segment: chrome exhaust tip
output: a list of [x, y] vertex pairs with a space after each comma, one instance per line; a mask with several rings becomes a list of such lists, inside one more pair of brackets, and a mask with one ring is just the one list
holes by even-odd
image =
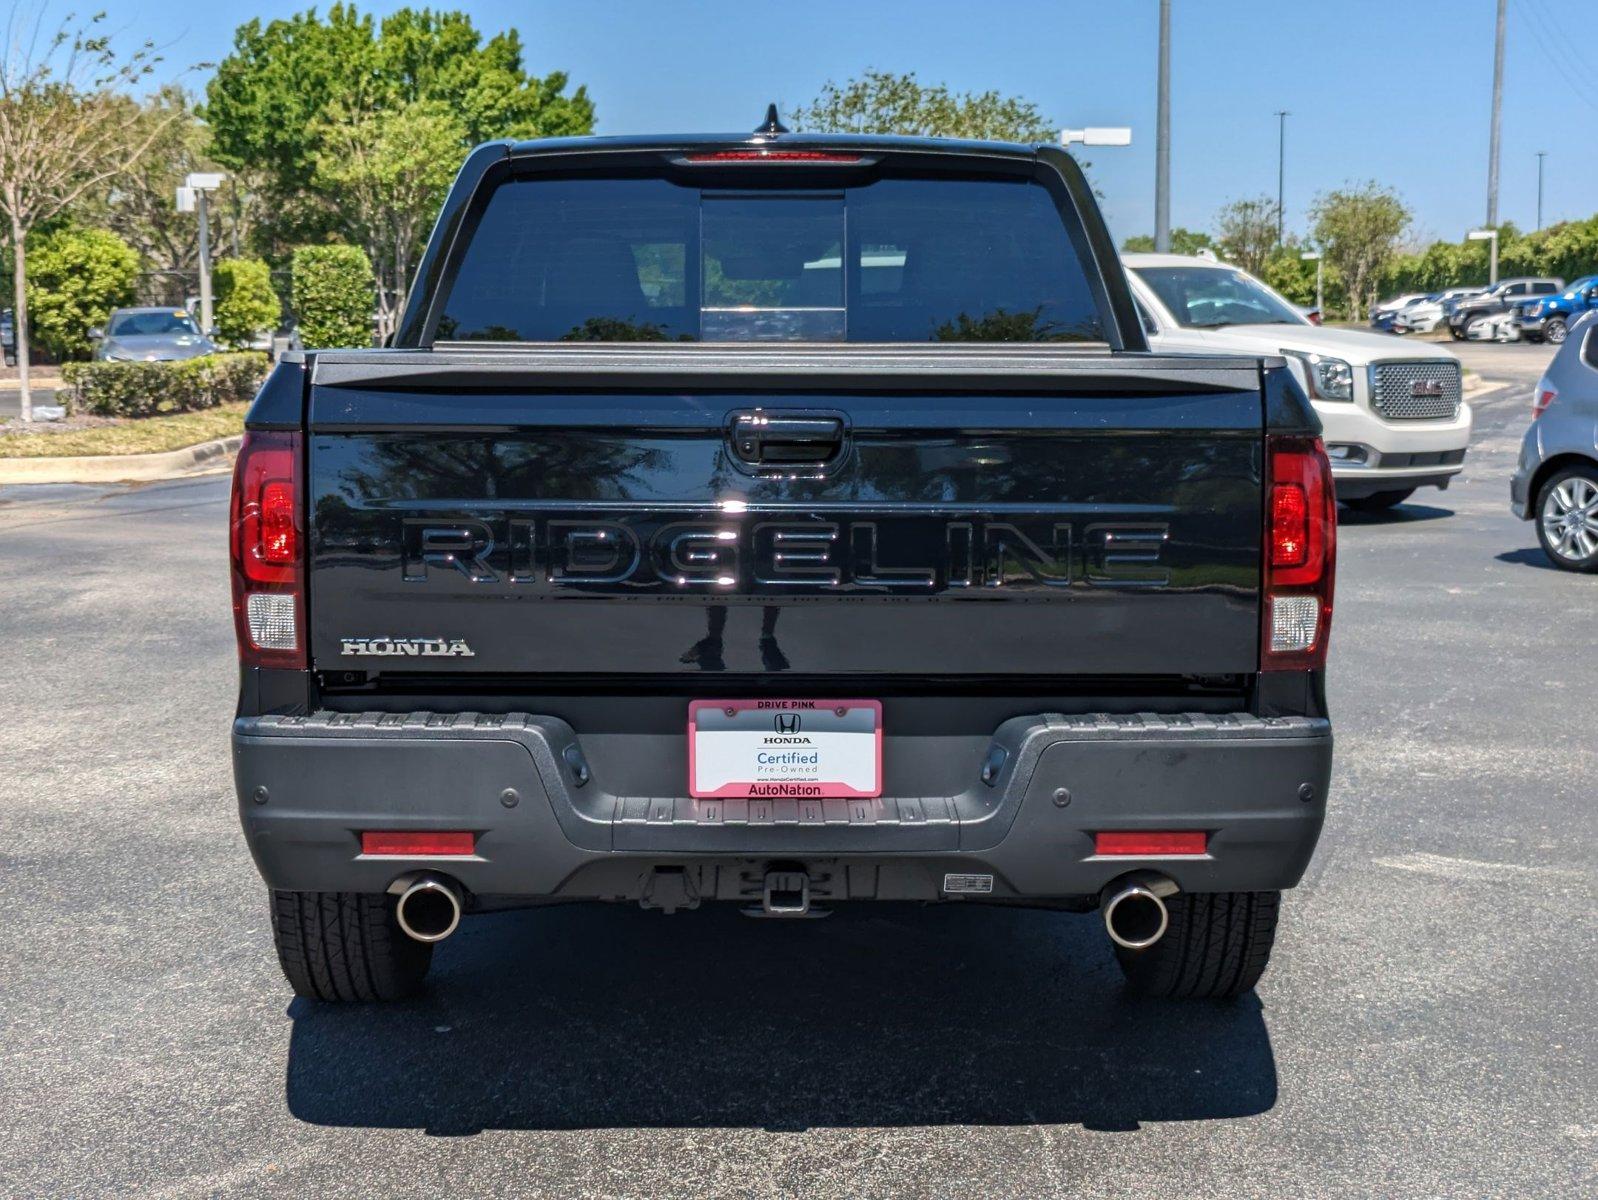
[[458, 927], [463, 910], [462, 896], [458, 885], [441, 875], [426, 874], [410, 879], [399, 895], [395, 911], [396, 920], [403, 932], [413, 940], [424, 943], [436, 943], [450, 936]]
[[1163, 937], [1169, 927], [1169, 913], [1165, 899], [1178, 891], [1176, 884], [1167, 878], [1151, 873], [1141, 873], [1110, 883], [1101, 894], [1100, 910], [1107, 934], [1116, 945], [1129, 950], [1142, 950], [1151, 947]]

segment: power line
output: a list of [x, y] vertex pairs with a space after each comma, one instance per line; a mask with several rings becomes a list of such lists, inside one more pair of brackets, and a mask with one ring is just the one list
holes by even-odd
[[1524, 22], [1542, 49], [1549, 65], [1558, 73], [1569, 90], [1588, 107], [1598, 111], [1598, 92], [1590, 91], [1583, 74], [1583, 69], [1575, 59], [1565, 57], [1570, 53], [1560, 40], [1556, 25], [1551, 22], [1544, 24], [1544, 14], [1540, 9], [1532, 7], [1532, 0], [1517, 4], [1518, 11], [1528, 19]]

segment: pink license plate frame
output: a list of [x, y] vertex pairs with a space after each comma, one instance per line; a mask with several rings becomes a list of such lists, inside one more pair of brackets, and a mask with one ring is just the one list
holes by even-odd
[[[696, 799], [737, 798], [766, 799], [852, 799], [880, 797], [883, 789], [883, 734], [881, 701], [866, 699], [807, 699], [768, 698], [733, 700], [693, 700], [689, 707], [687, 731], [689, 794]], [[864, 739], [865, 733], [825, 727], [844, 722], [863, 709], [871, 713], [870, 753], [872, 762], [871, 787], [858, 787], [861, 780], [813, 779], [736, 779], [706, 789], [699, 786], [700, 733], [731, 731], [701, 731], [701, 714], [709, 710], [731, 721], [747, 724], [755, 719], [743, 715], [749, 713], [771, 714], [770, 738], [789, 738], [803, 736], [806, 715], [824, 715], [823, 727], [813, 733]], [[783, 749], [805, 749], [783, 741]], [[858, 755], [858, 746], [850, 747], [851, 755]], [[752, 734], [756, 731], [741, 729], [737, 732]]]

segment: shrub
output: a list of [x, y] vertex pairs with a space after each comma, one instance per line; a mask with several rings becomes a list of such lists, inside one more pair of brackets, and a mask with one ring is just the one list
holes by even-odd
[[250, 259], [228, 259], [217, 263], [214, 274], [215, 295], [214, 319], [219, 341], [235, 347], [245, 345], [260, 330], [275, 330], [280, 316], [280, 301], [270, 283], [270, 269], [264, 261]]
[[187, 360], [164, 362], [82, 362], [65, 364], [62, 373], [66, 387], [57, 394], [65, 400], [70, 411], [117, 417], [142, 417], [199, 410], [252, 399], [265, 377], [268, 364], [266, 355], [255, 352], [213, 354]]
[[138, 255], [123, 239], [108, 231], [67, 226], [44, 235], [29, 247], [27, 287], [32, 339], [57, 361], [87, 358], [93, 349], [87, 331], [105, 323], [112, 308], [132, 302], [140, 264]]
[[371, 345], [374, 298], [374, 277], [369, 259], [361, 248], [347, 245], [306, 246], [294, 251], [291, 268], [292, 304], [298, 319], [301, 339], [306, 348], [362, 347]]

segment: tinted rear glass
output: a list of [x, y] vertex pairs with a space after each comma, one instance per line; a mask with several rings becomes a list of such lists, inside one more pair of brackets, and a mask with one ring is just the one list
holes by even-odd
[[1048, 189], [1032, 180], [905, 177], [825, 190], [708, 189], [655, 178], [508, 179], [493, 191], [449, 285], [436, 340], [784, 341], [1099, 341], [1103, 336], [1097, 307], [1067, 226]]

